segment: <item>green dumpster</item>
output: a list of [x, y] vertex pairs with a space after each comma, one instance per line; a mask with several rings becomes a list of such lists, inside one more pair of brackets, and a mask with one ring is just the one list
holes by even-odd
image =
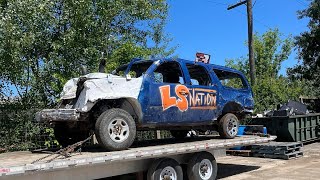
[[312, 114], [292, 116], [280, 117], [273, 117], [253, 118], [249, 124], [254, 125], [262, 125], [266, 127], [269, 134], [278, 136], [277, 137], [276, 141], [287, 142], [303, 142], [312, 141], [316, 140], [320, 138], [320, 113]]

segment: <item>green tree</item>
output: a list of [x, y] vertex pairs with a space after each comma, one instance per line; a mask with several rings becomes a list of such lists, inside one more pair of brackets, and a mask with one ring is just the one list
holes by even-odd
[[298, 56], [303, 62], [288, 70], [288, 74], [290, 75], [292, 79], [304, 79], [308, 80], [308, 82], [313, 88], [308, 90], [310, 93], [304, 95], [309, 95], [320, 96], [320, 90], [319, 88], [320, 80], [320, 24], [320, 0], [313, 0], [307, 9], [298, 12], [300, 19], [304, 18], [308, 18], [309, 20], [308, 26], [309, 30], [302, 33], [294, 39], [296, 40], [295, 44], [298, 50]]
[[[252, 87], [254, 95], [255, 105], [255, 112], [262, 112], [262, 111], [275, 108], [277, 104], [285, 102], [290, 99], [296, 99], [299, 95], [302, 90], [300, 87], [301, 82], [297, 81], [291, 81], [287, 78], [279, 74], [282, 62], [287, 59], [291, 52], [293, 46], [293, 42], [291, 38], [286, 38], [282, 39], [278, 29], [268, 30], [265, 34], [260, 35], [256, 33], [254, 36], [254, 47], [256, 70], [256, 84]], [[246, 76], [249, 80], [249, 69], [250, 71], [248, 57], [244, 57], [234, 60], [232, 59], [226, 60], [226, 65], [239, 70], [245, 73]]]
[[21, 130], [11, 130], [15, 127], [26, 127], [30, 122], [33, 116], [33, 111], [30, 116], [22, 116], [28, 110], [34, 111], [45, 107], [52, 106], [56, 103], [63, 86], [67, 79], [79, 76], [79, 70], [82, 65], [87, 66], [89, 72], [96, 72], [101, 59], [105, 59], [108, 70], [122, 63], [127, 63], [132, 57], [167, 56], [172, 55], [174, 48], [168, 48], [169, 36], [162, 31], [167, 18], [168, 6], [165, 0], [95, 0], [91, 1], [82, 0], [0, 0], [0, 106], [0, 111], [5, 115], [9, 108], [15, 108], [13, 114], [20, 114], [21, 116], [10, 115], [4, 123], [12, 123], [6, 127], [10, 130], [11, 134], [0, 132], [4, 139], [15, 135], [11, 133], [15, 131], [17, 136], [21, 136]]
[[[14, 0], [2, 1], [0, 28], [0, 58], [1, 72], [0, 77], [3, 87], [5, 82], [10, 84], [16, 88], [16, 93], [22, 98], [28, 97], [29, 94], [36, 94], [40, 102], [46, 105], [56, 98], [60, 91], [66, 79], [79, 75], [77, 69], [82, 65], [88, 66], [89, 71], [97, 71], [99, 62], [103, 53], [107, 61], [112, 61], [111, 57], [118, 48], [131, 44], [133, 50], [133, 54], [140, 56], [164, 54], [166, 47], [157, 45], [162, 43], [166, 36], [163, 32], [163, 28], [167, 14], [168, 6], [164, 0], [156, 0], [152, 1], [140, 0], [129, 1], [123, 0], [104, 1], [100, 0], [95, 1], [75, 0], [66, 1], [60, 0], [26, 0], [22, 1]], [[148, 53], [141, 51], [137, 54], [134, 48], [143, 49], [149, 49]], [[148, 47], [148, 44], [155, 44], [155, 47]], [[126, 56], [118, 54], [127, 60]]]

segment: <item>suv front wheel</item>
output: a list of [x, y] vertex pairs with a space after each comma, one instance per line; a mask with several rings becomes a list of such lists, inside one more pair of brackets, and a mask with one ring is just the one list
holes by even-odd
[[109, 109], [100, 115], [96, 122], [95, 127], [95, 133], [98, 141], [101, 146], [108, 150], [121, 150], [126, 149], [130, 147], [134, 141], [136, 134], [136, 128], [135, 121], [129, 113], [122, 109], [115, 108], [113, 109]]
[[227, 113], [220, 119], [219, 124], [219, 132], [220, 136], [227, 139], [231, 139], [235, 137], [237, 135], [239, 126], [239, 122], [237, 117], [233, 114], [231, 113]]

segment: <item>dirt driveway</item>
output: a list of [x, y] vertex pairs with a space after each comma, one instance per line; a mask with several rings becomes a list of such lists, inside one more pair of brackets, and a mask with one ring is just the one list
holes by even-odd
[[237, 179], [238, 180], [255, 180], [259, 179], [278, 180], [282, 180], [288, 179], [293, 180], [301, 180], [320, 179], [320, 142], [309, 144], [303, 147], [304, 156], [296, 159], [287, 160], [283, 160], [262, 158], [246, 157], [232, 156], [222, 157], [217, 159], [219, 169], [218, 170], [218, 179], [229, 180]]

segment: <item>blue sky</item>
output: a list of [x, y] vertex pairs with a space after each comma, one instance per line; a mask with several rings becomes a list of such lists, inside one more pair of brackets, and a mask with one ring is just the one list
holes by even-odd
[[[236, 58], [247, 55], [248, 51], [245, 42], [247, 39], [247, 27], [246, 6], [242, 5], [232, 10], [227, 10], [228, 4], [234, 4], [240, 0], [168, 0], [170, 7], [168, 21], [166, 28], [166, 32], [173, 38], [172, 45], [179, 45], [175, 53], [181, 58], [193, 60], [196, 52], [204, 52], [211, 55], [211, 63], [224, 65], [225, 59], [230, 58]], [[278, 28], [284, 38], [290, 35], [296, 36], [307, 29], [308, 19], [299, 20], [297, 17], [297, 11], [307, 8], [310, 1], [306, 0], [253, 0], [254, 5], [253, 9], [254, 27], [254, 32], [263, 33], [272, 28]], [[285, 69], [292, 66], [298, 62], [296, 58], [296, 52], [293, 51], [289, 59], [283, 62], [280, 73], [285, 75]]]

